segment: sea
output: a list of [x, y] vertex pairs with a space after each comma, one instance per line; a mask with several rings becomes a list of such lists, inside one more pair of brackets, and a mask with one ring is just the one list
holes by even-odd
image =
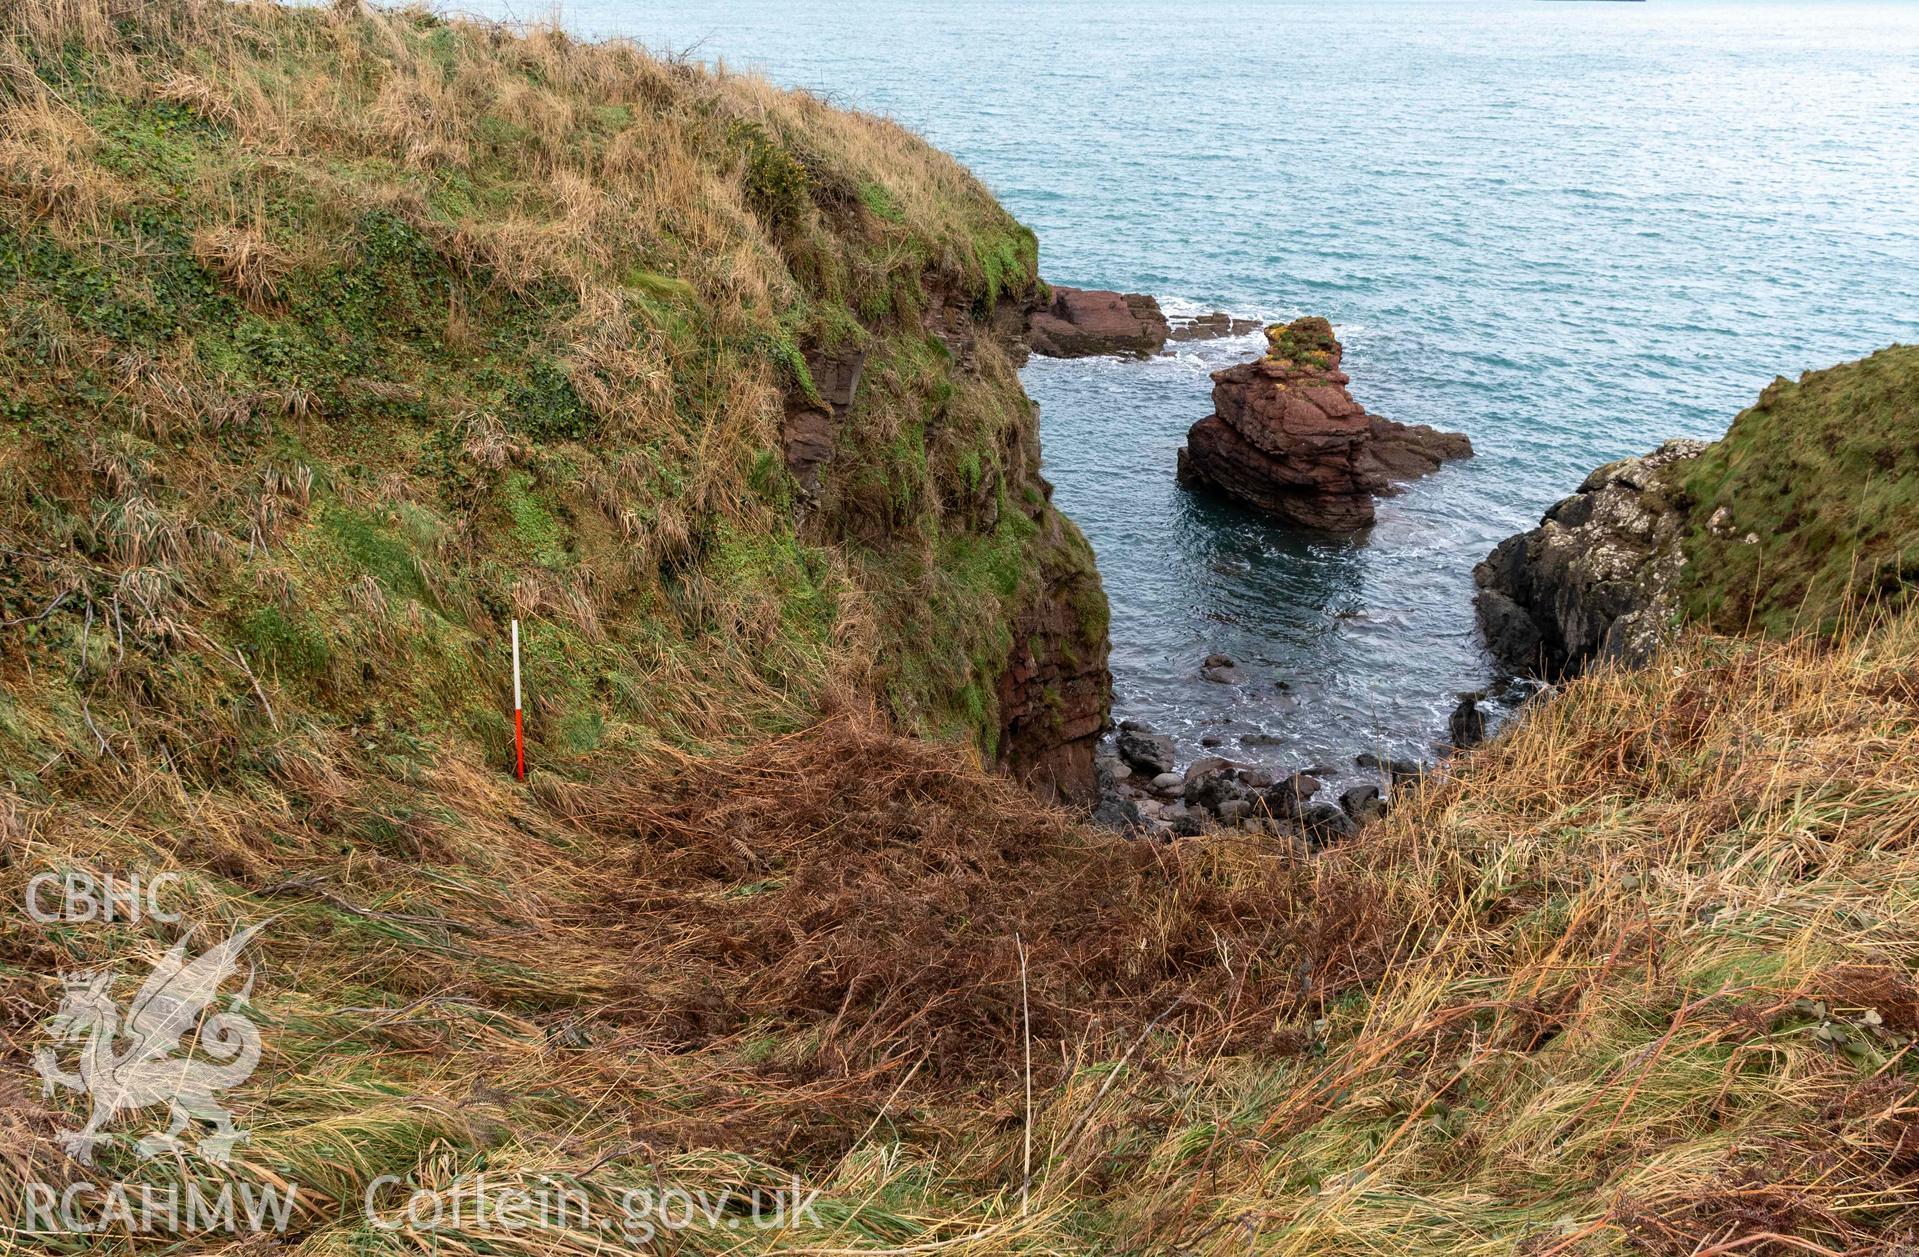
[[[1382, 502], [1377, 525], [1362, 537], [1300, 535], [1174, 483], [1175, 455], [1189, 426], [1210, 412], [1210, 372], [1260, 352], [1260, 336], [1182, 345], [1151, 359], [1032, 360], [1023, 381], [1041, 407], [1045, 466], [1060, 505], [1091, 538], [1111, 603], [1115, 712], [1176, 735], [1186, 759], [1208, 750], [1272, 767], [1343, 766], [1362, 752], [1431, 759], [1458, 696], [1500, 680], [1474, 629], [1471, 568], [1503, 537], [1531, 526], [1594, 467], [1677, 437], [1715, 438], [1768, 381], [1919, 339], [1919, 3], [1806, 0], [1211, 0], [919, 0], [582, 0], [522, 10], [486, 0], [471, 9], [496, 18], [558, 21], [583, 37], [630, 37], [658, 51], [728, 66], [898, 120], [963, 160], [1040, 239], [1042, 274], [1057, 283], [1152, 293], [1173, 314], [1219, 309], [1271, 321], [1318, 313], [1334, 322], [1356, 398], [1377, 415], [1467, 432], [1478, 453]], [[1203, 659], [1230, 654], [1249, 680], [1237, 686], [1201, 679]]]

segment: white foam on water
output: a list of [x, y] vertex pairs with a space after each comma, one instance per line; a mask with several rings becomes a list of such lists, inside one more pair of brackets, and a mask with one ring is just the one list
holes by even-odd
[[1218, 307], [1187, 298], [1173, 295], [1154, 295], [1161, 310], [1170, 320], [1189, 320], [1205, 314], [1211, 313]]

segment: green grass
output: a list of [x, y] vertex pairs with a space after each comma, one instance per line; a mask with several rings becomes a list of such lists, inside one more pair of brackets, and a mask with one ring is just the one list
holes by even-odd
[[[961, 553], [988, 524], [949, 499], [1003, 484], [1034, 518], [1048, 516], [1004, 428], [1031, 421], [1009, 368], [966, 379], [919, 319], [936, 292], [983, 310], [1036, 292], [1037, 245], [963, 170], [895, 127], [740, 79], [706, 75], [663, 89], [658, 70], [613, 50], [568, 48], [542, 70], [511, 60], [477, 27], [414, 14], [336, 25], [314, 11], [186, 11], [183, 0], [106, 34], [20, 37], [16, 50], [50, 96], [37, 121], [60, 168], [25, 171], [8, 187], [75, 186], [56, 214], [13, 201], [0, 217], [0, 379], [12, 445], [0, 516], [34, 530], [111, 530], [120, 546], [171, 542], [179, 581], [221, 587], [239, 604], [277, 581], [282, 622], [255, 622], [248, 642], [301, 676], [362, 697], [383, 665], [330, 668], [288, 626], [308, 621], [335, 660], [404, 640], [403, 608], [360, 609], [350, 588], [361, 576], [488, 641], [499, 632], [521, 575], [544, 571], [584, 592], [590, 648], [562, 689], [594, 691], [605, 679], [694, 670], [708, 657], [737, 670], [665, 705], [653, 690], [636, 728], [698, 726], [695, 738], [789, 725], [795, 712], [734, 722], [726, 705], [858, 636], [822, 620], [860, 604], [909, 608], [916, 590], [831, 588], [836, 582], [919, 567], [920, 555]], [[808, 353], [864, 346], [874, 361], [810, 529], [885, 559], [772, 580], [756, 597], [791, 601], [752, 612], [769, 633], [741, 642], [712, 607], [736, 596], [740, 548], [798, 554], [793, 488], [777, 454], [784, 396], [817, 400]], [[894, 715], [913, 728], [927, 709], [978, 708], [1006, 660], [967, 650], [959, 667], [904, 614], [874, 627], [899, 665], [927, 679]], [[407, 654], [406, 689], [453, 728], [483, 725], [492, 700], [471, 663]], [[136, 502], [87, 473], [94, 444], [111, 437], [117, 462], [143, 465]], [[267, 459], [305, 469], [301, 501], [259, 482]], [[327, 109], [290, 105], [287, 84], [314, 81], [338, 88]], [[207, 23], [246, 32], [232, 58], [208, 60]], [[244, 140], [265, 132], [294, 138], [270, 161]], [[1018, 606], [971, 603], [967, 615], [1011, 617]]]
[[355, 567], [373, 576], [388, 592], [424, 601], [425, 591], [415, 552], [407, 541], [369, 512], [335, 508], [323, 512], [324, 527]]
[[541, 499], [530, 475], [516, 470], [506, 477], [501, 487], [507, 511], [512, 521], [513, 535], [525, 552], [537, 563], [549, 569], [562, 569], [568, 565], [569, 557], [565, 548], [565, 530]]
[[903, 223], [906, 215], [894, 197], [883, 185], [875, 182], [861, 184], [859, 191], [861, 202], [876, 216], [889, 222]]
[[1894, 346], [1852, 363], [1806, 373], [1796, 382], [1778, 379], [1734, 421], [1727, 434], [1684, 472], [1683, 487], [1689, 518], [1680, 594], [1685, 615], [1725, 631], [1757, 630], [1781, 637], [1799, 628], [1827, 631], [1872, 603], [1905, 600], [1919, 584], [1919, 357], [1919, 347]]

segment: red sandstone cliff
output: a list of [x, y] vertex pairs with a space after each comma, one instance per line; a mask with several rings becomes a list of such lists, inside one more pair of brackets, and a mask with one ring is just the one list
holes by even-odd
[[[795, 384], [788, 392], [782, 442], [804, 536], [892, 554], [921, 548], [929, 536], [971, 552], [1018, 543], [1016, 580], [1009, 588], [961, 590], [956, 571], [927, 573], [928, 596], [963, 600], [976, 621], [970, 641], [950, 638], [933, 627], [912, 647], [922, 655], [921, 671], [946, 668], [950, 705], [976, 726], [982, 748], [999, 768], [1048, 801], [1091, 803], [1097, 793], [1093, 753], [1110, 711], [1106, 601], [1089, 544], [1051, 502], [1051, 487], [1040, 475], [1039, 420], [1016, 375], [1033, 295], [1013, 293], [983, 312], [968, 293], [933, 287], [919, 326], [943, 346], [944, 389], [926, 389], [921, 401], [927, 448], [939, 452], [971, 446], [974, 458], [965, 474], [940, 476], [930, 456], [925, 466], [893, 467], [893, 477], [872, 474], [888, 455], [861, 420], [864, 389], [904, 389], [898, 364], [873, 366], [865, 344], [804, 352], [811, 390]], [[957, 426], [1003, 415], [956, 440]], [[917, 484], [896, 478], [907, 470], [927, 477]], [[948, 727], [937, 711], [928, 725]], [[900, 711], [908, 721], [927, 712]], [[912, 623], [910, 608], [897, 617]]]

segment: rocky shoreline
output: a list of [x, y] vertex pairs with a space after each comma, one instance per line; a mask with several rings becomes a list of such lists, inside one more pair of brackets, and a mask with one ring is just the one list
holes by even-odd
[[[1685, 621], [1732, 631], [1786, 635], [1810, 624], [1825, 628], [1904, 595], [1912, 571], [1897, 530], [1876, 519], [1859, 523], [1859, 482], [1903, 484], [1915, 371], [1906, 348], [1893, 347], [1856, 362], [1772, 382], [1717, 442], [1677, 440], [1597, 468], [1532, 528], [1502, 540], [1473, 570], [1473, 604], [1480, 638], [1503, 674], [1491, 687], [1458, 694], [1432, 761], [1477, 745], [1530, 696], [1596, 667], [1644, 665]], [[1361, 533], [1375, 520], [1377, 498], [1474, 451], [1467, 436], [1372, 416], [1353, 398], [1330, 321], [1310, 316], [1265, 328], [1268, 348], [1259, 358], [1212, 372], [1214, 412], [1190, 426], [1176, 472], [1187, 489], [1221, 493], [1294, 530]], [[1133, 833], [1175, 837], [1208, 825], [1268, 829], [1324, 843], [1384, 814], [1397, 791], [1433, 765], [1356, 756], [1350, 769], [1324, 746], [1297, 755], [1322, 761], [1275, 768], [1263, 752], [1288, 743], [1237, 717], [1244, 709], [1297, 703], [1286, 684], [1216, 653], [1196, 665], [1198, 679], [1236, 689], [1238, 710], [1199, 739], [1196, 756], [1182, 766], [1172, 738], [1136, 720], [1073, 726], [1073, 742], [1096, 757], [1074, 793], [1093, 796], [1099, 821]], [[1151, 296], [1054, 286], [1030, 313], [1026, 342], [1034, 353], [1150, 355], [1175, 342], [1246, 334], [1255, 324], [1220, 311], [1170, 320]], [[1874, 508], [1894, 518], [1907, 507], [1902, 488], [1882, 492]], [[1835, 477], [1803, 474], [1849, 451], [1848, 471]], [[835, 386], [858, 365], [824, 364], [815, 373]], [[828, 388], [822, 416], [842, 405], [837, 388]], [[1260, 764], [1228, 759], [1238, 749]]]
[[[1283, 742], [1250, 726], [1201, 738], [1201, 753], [1182, 765], [1174, 738], [1132, 718], [1108, 725], [1098, 704], [1081, 703], [1069, 738], [1077, 768], [1051, 767], [1060, 797], [1089, 801], [1095, 821], [1131, 835], [1170, 839], [1221, 827], [1292, 836], [1321, 846], [1387, 814], [1399, 792], [1429, 776], [1449, 755], [1477, 746], [1536, 683], [1557, 683], [1599, 662], [1640, 665], [1656, 650], [1676, 616], [1672, 588], [1685, 561], [1679, 541], [1690, 520], [1679, 484], [1707, 443], [1673, 440], [1647, 455], [1606, 464], [1545, 513], [1539, 526], [1501, 542], [1474, 570], [1476, 616], [1484, 642], [1506, 675], [1490, 689], [1460, 693], [1428, 763], [1362, 753], [1345, 762], [1277, 767], [1228, 759], [1227, 742], [1257, 751]], [[1223, 493], [1290, 528], [1335, 533], [1361, 532], [1375, 521], [1375, 499], [1474, 451], [1468, 436], [1372, 416], [1351, 396], [1340, 343], [1325, 318], [1308, 317], [1265, 327], [1268, 349], [1262, 356], [1212, 373], [1214, 412], [1191, 426], [1176, 475], [1185, 488]], [[1028, 316], [1026, 343], [1034, 353], [1060, 357], [1153, 355], [1173, 342], [1246, 334], [1259, 325], [1220, 311], [1171, 321], [1151, 296], [1055, 286]], [[1197, 667], [1201, 680], [1240, 688], [1256, 706], [1257, 677], [1234, 659], [1214, 653]], [[1731, 527], [1722, 508], [1710, 523], [1716, 533]], [[1287, 685], [1268, 685], [1279, 704]]]
[[[1731, 549], [1760, 547], [1763, 539], [1737, 522], [1741, 501], [1694, 503], [1686, 483], [1712, 444], [1676, 439], [1645, 455], [1607, 463], [1544, 513], [1538, 526], [1503, 540], [1474, 568], [1474, 609], [1481, 637], [1505, 676], [1489, 689], [1458, 694], [1430, 763], [1359, 754], [1346, 764], [1304, 763], [1285, 768], [1230, 759], [1229, 741], [1256, 751], [1282, 743], [1256, 730], [1202, 737], [1199, 754], [1182, 764], [1173, 738], [1137, 720], [1121, 719], [1097, 746], [1091, 783], [1096, 821], [1129, 834], [1169, 839], [1218, 827], [1294, 836], [1312, 846], [1324, 845], [1386, 815], [1398, 793], [1438, 769], [1445, 757], [1482, 743], [1501, 719], [1540, 690], [1598, 665], [1641, 666], [1658, 651], [1678, 621], [1689, 535]], [[1473, 451], [1468, 437], [1370, 415], [1351, 395], [1341, 347], [1327, 319], [1311, 317], [1266, 328], [1268, 351], [1259, 358], [1212, 373], [1214, 413], [1192, 425], [1176, 473], [1188, 489], [1221, 492], [1291, 528], [1339, 533], [1361, 531], [1374, 522], [1376, 498]], [[1170, 341], [1246, 333], [1250, 322], [1217, 312], [1172, 325], [1150, 296], [1055, 287], [1048, 307], [1034, 315], [1028, 341], [1037, 353], [1156, 353]], [[1197, 667], [1200, 679], [1241, 689], [1257, 706], [1258, 677], [1231, 658], [1215, 653]], [[1760, 416], [1786, 386], [1782, 381], [1749, 413]], [[1273, 702], [1283, 702], [1285, 683], [1271, 682]]]
[[[1212, 736], [1200, 739], [1203, 752], [1182, 765], [1176, 740], [1141, 720], [1121, 719], [1096, 759], [1098, 801], [1092, 815], [1097, 822], [1130, 835], [1166, 839], [1194, 835], [1209, 826], [1297, 836], [1315, 847], [1343, 837], [1386, 814], [1398, 792], [1435, 772], [1447, 756], [1473, 747], [1486, 739], [1493, 717], [1480, 705], [1491, 696], [1511, 698], [1503, 684], [1488, 690], [1459, 693], [1450, 716], [1448, 739], [1434, 745], [1432, 760], [1422, 761], [1361, 752], [1348, 762], [1310, 763], [1290, 768], [1241, 762], [1218, 752], [1228, 739]], [[1247, 684], [1251, 676], [1228, 656], [1212, 655], [1201, 668], [1201, 675], [1224, 683]], [[1250, 731], [1237, 739], [1242, 748], [1261, 749], [1284, 745], [1281, 738]]]
[[[1324, 317], [1265, 327], [1268, 348], [1260, 358], [1213, 373], [1215, 413], [1193, 425], [1175, 472], [1184, 487], [1225, 492], [1295, 529], [1349, 533], [1372, 524], [1375, 498], [1473, 451], [1468, 437], [1372, 416], [1352, 398], [1341, 364], [1343, 349]], [[1132, 835], [1173, 838], [1217, 826], [1293, 834], [1314, 846], [1335, 840], [1384, 815], [1398, 792], [1430, 771], [1427, 764], [1364, 753], [1340, 761], [1281, 768], [1226, 759], [1228, 741], [1258, 752], [1290, 742], [1252, 727], [1201, 738], [1202, 753], [1182, 767], [1173, 738], [1135, 720], [1121, 720], [1098, 751], [1091, 783], [1096, 821]], [[1026, 343], [1031, 352], [1049, 357], [1147, 357], [1177, 343], [1250, 334], [1263, 324], [1221, 311], [1171, 319], [1151, 295], [1054, 285], [1028, 314]], [[1460, 695], [1449, 722], [1452, 741], [1435, 748], [1442, 753], [1483, 740], [1488, 722], [1477, 692]], [[1256, 678], [1247, 667], [1216, 653], [1199, 664], [1200, 679], [1245, 690], [1247, 704], [1258, 705]], [[1269, 684], [1275, 705], [1286, 701], [1286, 683]]]
[[1476, 615], [1488, 647], [1502, 665], [1522, 675], [1556, 682], [1601, 660], [1636, 666], [1650, 658], [1675, 613], [1669, 593], [1684, 561], [1676, 543], [1687, 518], [1673, 487], [1673, 476], [1707, 449], [1706, 442], [1675, 439], [1646, 456], [1621, 460], [1596, 469], [1574, 493], [1547, 510], [1539, 527], [1506, 539], [1475, 569]]
[[1187, 342], [1248, 334], [1259, 329], [1260, 321], [1215, 311], [1195, 316], [1169, 318], [1152, 295], [1051, 285], [1049, 300], [1029, 316], [1026, 340], [1031, 351], [1044, 356], [1062, 358], [1105, 356], [1143, 357], [1162, 352], [1169, 342]]
[[1361, 779], [1334, 794], [1326, 781], [1350, 771], [1322, 765], [1286, 771], [1238, 763], [1217, 755], [1201, 756], [1180, 769], [1174, 739], [1139, 722], [1129, 720], [1119, 723], [1113, 749], [1098, 759], [1099, 802], [1092, 815], [1097, 822], [1130, 835], [1166, 839], [1198, 835], [1210, 827], [1296, 837], [1315, 848], [1355, 833], [1359, 827], [1385, 816], [1397, 793], [1422, 781], [1429, 770], [1422, 764], [1364, 753], [1353, 758]]

